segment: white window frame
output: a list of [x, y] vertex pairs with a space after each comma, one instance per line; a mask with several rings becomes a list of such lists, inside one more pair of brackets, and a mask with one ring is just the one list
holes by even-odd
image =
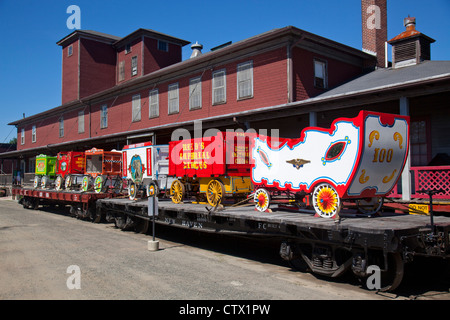
[[25, 143], [25, 129], [23, 128], [21, 128], [21, 145], [24, 145]]
[[36, 141], [36, 125], [33, 125], [32, 128], [32, 134], [31, 139], [32, 143], [35, 143]]
[[108, 127], [108, 109], [107, 104], [105, 104], [101, 106], [100, 111], [100, 128], [103, 129]]
[[178, 83], [174, 83], [168, 86], [168, 114], [174, 114], [179, 113], [179, 87]]
[[200, 75], [199, 77], [191, 78], [189, 81], [189, 108], [190, 110], [194, 110], [201, 109], [202, 107], [202, 83]]
[[[213, 98], [212, 104], [215, 105], [226, 103], [226, 71], [227, 70], [223, 69], [222, 70], [218, 70], [213, 72], [212, 75], [212, 100]], [[218, 100], [217, 98], [216, 100], [216, 93], [220, 91], [223, 91], [223, 99]], [[217, 85], [217, 80], [215, 79], [219, 79], [224, 82], [223, 83], [222, 85]]]
[[64, 137], [64, 119], [62, 115], [59, 119], [59, 137]]
[[132, 96], [132, 122], [137, 122], [141, 121], [141, 98], [140, 94], [137, 94]]
[[84, 110], [82, 110], [78, 112], [78, 133], [84, 133], [85, 131], [85, 126], [84, 122], [85, 118], [84, 115]]
[[[253, 97], [253, 61], [246, 61], [248, 62], [241, 63], [237, 65], [237, 99], [239, 100], [251, 98]], [[248, 88], [244, 88], [244, 86], [248, 86]], [[242, 93], [240, 92], [242, 88]]]
[[138, 74], [138, 56], [133, 56], [131, 59], [131, 76], [134, 76]]
[[127, 44], [126, 46], [125, 44], [125, 54], [128, 54], [132, 52], [131, 44]]
[[159, 91], [158, 89], [154, 89], [149, 91], [149, 118], [154, 118], [159, 117]]
[[68, 47], [67, 54], [68, 57], [72, 56], [73, 52], [73, 45], [69, 45]]
[[[316, 88], [325, 89], [328, 87], [328, 80], [327, 63], [325, 60], [319, 59], [314, 59], [314, 85]], [[317, 80], [322, 78], [322, 81]], [[321, 70], [317, 69], [321, 67]]]

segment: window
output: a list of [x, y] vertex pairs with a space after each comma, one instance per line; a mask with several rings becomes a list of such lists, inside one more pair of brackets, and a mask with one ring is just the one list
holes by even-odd
[[141, 107], [140, 94], [139, 94], [132, 96], [132, 122], [136, 122], [141, 120]]
[[318, 88], [327, 88], [327, 65], [325, 61], [314, 59], [314, 86]]
[[84, 110], [82, 110], [78, 112], [78, 133], [84, 133], [85, 129], [84, 122]]
[[253, 97], [253, 62], [252, 61], [244, 63], [238, 65], [237, 70], [238, 99], [242, 99], [249, 98]]
[[107, 106], [106, 104], [101, 106], [100, 115], [100, 127], [103, 129], [108, 127], [108, 113]]
[[32, 143], [35, 143], [36, 141], [36, 125], [33, 125], [32, 128]]
[[225, 70], [221, 70], [213, 73], [212, 78], [212, 89], [213, 105], [216, 104], [226, 103], [226, 75]]
[[133, 56], [132, 58], [132, 62], [131, 75], [133, 76], [137, 75], [138, 71], [138, 66], [137, 68], [138, 62], [137, 56]]
[[62, 115], [59, 120], [59, 137], [64, 137], [64, 120]]
[[189, 109], [191, 110], [200, 109], [202, 106], [201, 99], [202, 101], [201, 81], [201, 77], [197, 77], [197, 78], [190, 79], [189, 86], [190, 97], [189, 98]]
[[128, 43], [125, 47], [125, 54], [127, 54], [131, 52], [131, 45], [129, 44]]
[[68, 48], [68, 56], [67, 54], [68, 57], [72, 56], [73, 52], [73, 45], [70, 45]]
[[158, 50], [168, 52], [168, 43], [164, 41], [158, 40]]
[[159, 117], [159, 93], [158, 89], [154, 89], [149, 92], [149, 118]]
[[22, 145], [25, 144], [25, 130], [23, 127], [21, 130], [21, 143]]
[[125, 78], [125, 61], [121, 61], [120, 63], [119, 61], [119, 70], [118, 81], [123, 81]]
[[431, 154], [429, 146], [430, 146], [431, 142], [429, 138], [430, 135], [429, 130], [429, 118], [420, 118], [412, 119], [410, 124], [410, 128], [411, 158], [411, 166], [423, 166], [427, 165], [431, 159]]
[[176, 83], [168, 86], [168, 113], [171, 114], [178, 113], [179, 111], [179, 98], [178, 87], [178, 83]]

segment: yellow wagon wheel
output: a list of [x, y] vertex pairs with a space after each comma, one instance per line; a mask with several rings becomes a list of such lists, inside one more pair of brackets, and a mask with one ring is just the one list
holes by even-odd
[[312, 193], [313, 205], [315, 210], [318, 215], [324, 218], [332, 218], [339, 214], [341, 207], [341, 203], [340, 198], [337, 192], [334, 187], [327, 183], [322, 183], [315, 188], [313, 194]]
[[224, 185], [220, 181], [216, 180], [212, 180], [208, 183], [206, 195], [208, 203], [212, 206], [214, 207], [220, 204], [221, 204], [223, 198], [225, 194]]
[[184, 198], [185, 190], [184, 184], [182, 182], [178, 180], [174, 180], [171, 185], [170, 192], [171, 197], [173, 202], [178, 204], [182, 202]]

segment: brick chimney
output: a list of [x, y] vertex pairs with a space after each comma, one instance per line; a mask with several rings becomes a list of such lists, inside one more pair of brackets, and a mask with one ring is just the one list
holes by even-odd
[[377, 67], [385, 67], [385, 44], [387, 40], [387, 0], [361, 0], [362, 20], [362, 51], [375, 55], [377, 58]]

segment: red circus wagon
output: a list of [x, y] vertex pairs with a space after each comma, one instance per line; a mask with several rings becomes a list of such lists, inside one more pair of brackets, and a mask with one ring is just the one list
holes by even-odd
[[80, 183], [76, 179], [80, 180], [83, 178], [85, 163], [85, 156], [84, 152], [68, 151], [70, 152], [59, 152], [57, 155], [57, 164], [55, 186], [56, 190], [60, 190], [64, 189], [69, 190]]
[[109, 189], [112, 189], [119, 192], [122, 188], [122, 153], [119, 151], [106, 151], [94, 148], [89, 150], [85, 151], [85, 174], [82, 181], [81, 190], [84, 191], [94, 190], [96, 193], [105, 192]]
[[171, 185], [170, 194], [174, 203], [181, 203], [186, 198], [195, 197], [197, 201], [206, 201], [213, 207], [220, 205], [225, 198], [238, 198], [246, 196], [253, 191], [250, 175], [251, 165], [249, 155], [249, 137], [242, 133], [218, 132], [216, 136], [173, 141], [169, 142], [169, 176], [175, 177]]

